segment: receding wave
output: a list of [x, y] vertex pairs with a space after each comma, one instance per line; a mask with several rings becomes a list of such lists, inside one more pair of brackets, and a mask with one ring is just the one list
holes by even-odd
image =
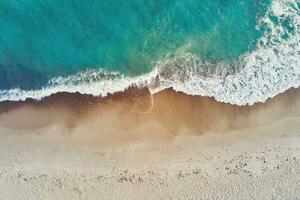
[[151, 73], [136, 77], [127, 77], [117, 72], [108, 72], [101, 70], [89, 70], [66, 77], [58, 77], [51, 80], [42, 88], [38, 90], [29, 90], [13, 89], [0, 91], [0, 101], [15, 101], [24, 100], [28, 98], [39, 99], [58, 92], [64, 92], [90, 94], [97, 96], [106, 96], [107, 94], [122, 91], [131, 86], [147, 87], [154, 93], [165, 88], [172, 88], [177, 91], [192, 95], [212, 96], [219, 101], [240, 105], [251, 104], [258, 102], [263, 102], [268, 98], [272, 97], [292, 87], [299, 87], [300, 83], [300, 15], [299, 3], [295, 0], [274, 0], [264, 17], [258, 20], [257, 27], [263, 34], [254, 50], [234, 60], [219, 62], [204, 61], [191, 53], [186, 51], [184, 46], [178, 50], [175, 57], [163, 59], [158, 62]]

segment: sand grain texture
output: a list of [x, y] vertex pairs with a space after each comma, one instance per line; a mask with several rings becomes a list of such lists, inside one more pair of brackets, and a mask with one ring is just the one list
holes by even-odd
[[100, 100], [80, 95], [70, 98], [71, 95], [51, 97], [40, 102], [7, 103], [2, 105], [0, 120], [0, 199], [203, 199], [300, 199], [300, 129], [299, 94], [298, 90], [291, 90], [263, 104], [259, 104], [252, 107], [240, 107], [219, 103], [210, 98], [193, 97], [167, 90], [155, 95], [152, 102], [150, 93], [138, 90], [124, 95], [123, 93]]

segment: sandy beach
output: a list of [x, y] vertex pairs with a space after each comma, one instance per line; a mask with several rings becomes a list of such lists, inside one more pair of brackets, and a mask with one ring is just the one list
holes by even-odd
[[0, 0], [0, 200], [148, 200], [172, 199], [223, 200], [300, 200], [300, 0], [110, 0]]
[[0, 129], [0, 199], [7, 199], [300, 199], [300, 94], [298, 89], [292, 89], [264, 103], [241, 107], [220, 103], [209, 97], [190, 96], [168, 89], [152, 96], [146, 89], [131, 88], [127, 91], [101, 98], [77, 94], [57, 94], [38, 102], [31, 100], [24, 102], [6, 102], [1, 104]]

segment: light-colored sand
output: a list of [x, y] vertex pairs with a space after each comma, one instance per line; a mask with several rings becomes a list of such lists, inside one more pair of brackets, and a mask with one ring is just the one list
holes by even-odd
[[222, 134], [210, 133], [199, 136], [177, 136], [174, 141], [168, 144], [148, 143], [139, 142], [111, 148], [103, 148], [73, 145], [64, 143], [57, 143], [47, 142], [47, 138], [41, 135], [12, 133], [4, 134], [5, 130], [1, 129], [0, 152], [0, 199], [143, 199], [300, 199], [300, 118], [293, 118], [286, 118], [274, 124], [259, 128], [242, 130]]
[[0, 199], [8, 200], [19, 199], [156, 199], [300, 199], [300, 106], [297, 95], [282, 95], [265, 104], [251, 108], [242, 108], [217, 103], [209, 98], [192, 97], [172, 92], [165, 92], [154, 96], [155, 104], [151, 113], [146, 113], [152, 105], [148, 95], [144, 97], [146, 101], [124, 100], [111, 101], [94, 106], [92, 110], [77, 114], [63, 107], [23, 107], [0, 115]]

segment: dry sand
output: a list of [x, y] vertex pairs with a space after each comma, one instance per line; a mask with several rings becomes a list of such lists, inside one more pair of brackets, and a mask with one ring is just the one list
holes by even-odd
[[80, 94], [58, 94], [39, 102], [29, 101], [21, 103], [6, 102], [0, 105], [0, 182], [0, 199], [300, 199], [300, 91], [294, 89], [276, 97], [263, 104], [241, 107], [216, 102], [213, 98], [188, 96], [171, 90], [166, 90], [152, 96], [145, 90], [130, 89], [126, 92], [100, 99]]

